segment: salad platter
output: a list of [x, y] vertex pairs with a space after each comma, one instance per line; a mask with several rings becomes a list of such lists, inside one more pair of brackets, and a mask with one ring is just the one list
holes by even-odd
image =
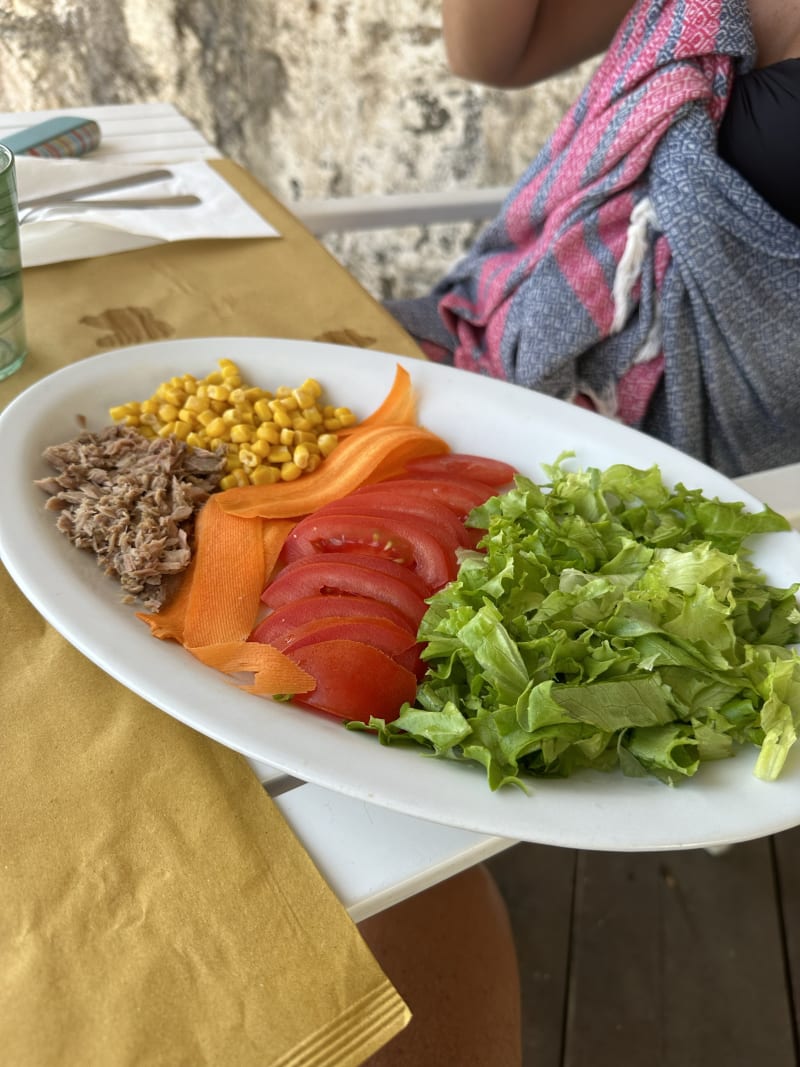
[[[164, 379], [188, 373], [203, 377], [223, 358], [234, 360], [248, 380], [267, 388], [308, 377], [317, 379], [331, 398], [363, 417], [377, 407], [389, 390], [398, 364], [408, 370], [418, 399], [418, 423], [444, 438], [453, 450], [504, 460], [535, 481], [546, 481], [545, 470], [564, 452], [574, 453], [574, 466], [604, 468], [619, 462], [641, 468], [657, 465], [665, 482], [703, 490], [704, 494], [759, 510], [762, 505], [725, 477], [670, 447], [608, 419], [512, 385], [425, 362], [329, 344], [267, 338], [203, 338], [145, 344], [84, 359], [35, 384], [0, 415], [0, 442], [5, 450], [5, 495], [0, 517], [0, 556], [23, 593], [56, 630], [103, 670], [165, 712], [219, 742], [303, 780], [405, 814], [489, 835], [566, 847], [621, 851], [662, 850], [718, 846], [773, 833], [800, 824], [800, 752], [791, 750], [780, 778], [767, 783], [753, 776], [758, 749], [738, 748], [733, 758], [703, 764], [696, 776], [673, 788], [654, 778], [629, 778], [617, 772], [581, 771], [567, 778], [526, 779], [527, 791], [507, 787], [491, 793], [481, 767], [433, 757], [418, 747], [379, 744], [371, 734], [344, 729], [340, 721], [299, 707], [246, 693], [173, 642], [155, 640], [130, 604], [122, 603], [118, 584], [104, 576], [89, 553], [78, 551], [58, 531], [35, 481], [47, 475], [43, 450], [74, 437], [80, 429], [99, 430], [109, 424], [109, 409], [130, 399], [149, 396]], [[752, 538], [752, 559], [774, 586], [789, 587], [800, 578], [800, 534], [782, 531]]]

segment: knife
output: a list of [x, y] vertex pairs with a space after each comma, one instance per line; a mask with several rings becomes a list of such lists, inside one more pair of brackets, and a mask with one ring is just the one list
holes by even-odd
[[174, 177], [169, 169], [157, 169], [140, 173], [140, 174], [93, 184], [58, 193], [21, 201], [18, 205], [19, 209], [37, 207], [65, 201], [77, 200], [84, 196], [137, 186]]
[[23, 225], [27, 222], [38, 219], [49, 208], [61, 208], [66, 211], [75, 211], [103, 209], [112, 210], [178, 208], [200, 204], [202, 199], [194, 195], [180, 195], [156, 198], [138, 199], [85, 200], [65, 201], [58, 199], [46, 200], [33, 207], [24, 208], [19, 211], [19, 224]]

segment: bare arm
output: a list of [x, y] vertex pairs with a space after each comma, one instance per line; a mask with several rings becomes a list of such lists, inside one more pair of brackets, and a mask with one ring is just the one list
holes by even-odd
[[528, 85], [564, 70], [606, 49], [623, 18], [633, 5], [633, 0], [442, 0], [443, 35], [449, 64], [454, 73], [468, 79], [503, 88], [514, 88]]

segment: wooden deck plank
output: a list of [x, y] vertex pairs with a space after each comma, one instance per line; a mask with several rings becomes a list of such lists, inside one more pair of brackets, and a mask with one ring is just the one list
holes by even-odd
[[645, 1063], [666, 1067], [725, 1062], [726, 1067], [795, 1067], [794, 1035], [783, 961], [782, 934], [770, 843], [767, 839], [737, 846], [718, 856], [702, 851], [655, 854], [579, 853], [578, 863], [564, 1067], [617, 1067]]
[[781, 898], [787, 978], [787, 983], [792, 1001], [798, 1062], [800, 1062], [800, 981], [800, 827], [774, 836], [774, 840], [778, 886]]
[[508, 904], [516, 942], [522, 989], [523, 1063], [528, 1067], [561, 1067], [563, 1054], [563, 1027], [570, 948], [572, 899], [577, 853], [571, 850], [528, 844], [519, 844], [490, 860], [488, 864]]

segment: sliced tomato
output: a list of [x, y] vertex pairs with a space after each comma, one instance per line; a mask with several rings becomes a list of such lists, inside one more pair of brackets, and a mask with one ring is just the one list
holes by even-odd
[[507, 463], [486, 457], [461, 453], [449, 453], [441, 455], [422, 457], [408, 461], [405, 466], [408, 475], [413, 478], [433, 476], [439, 478], [446, 478], [452, 475], [468, 478], [497, 489], [511, 483], [516, 472], [515, 468]]
[[420, 597], [424, 599], [430, 596], [432, 591], [428, 583], [415, 572], [407, 567], [393, 560], [384, 558], [379, 555], [356, 551], [324, 553], [303, 556], [285, 565], [284, 569], [294, 568], [312, 558], [329, 557], [344, 565], [360, 566], [369, 570], [380, 572], [401, 581]]
[[286, 539], [282, 556], [289, 562], [316, 554], [335, 554], [355, 551], [391, 560], [414, 569], [433, 592], [455, 578], [457, 571], [456, 551], [458, 544], [449, 532], [419, 518], [390, 515], [357, 515], [322, 510], [300, 521]]
[[374, 599], [390, 605], [402, 613], [416, 631], [427, 608], [424, 599], [399, 578], [365, 566], [346, 562], [334, 555], [310, 556], [285, 567], [263, 592], [261, 599], [269, 606], [276, 609], [297, 599], [324, 594], [350, 594]]
[[381, 486], [377, 483], [373, 492], [366, 494], [352, 493], [320, 509], [315, 513], [316, 517], [331, 513], [379, 516], [395, 515], [405, 518], [421, 518], [449, 532], [456, 543], [463, 546], [470, 545], [469, 532], [451, 509], [436, 500], [429, 494], [399, 490], [392, 486]]
[[344, 719], [366, 722], [373, 716], [389, 721], [396, 719], [402, 704], [415, 700], [417, 681], [415, 674], [398, 663], [390, 656], [371, 645], [347, 639], [336, 639], [307, 645], [286, 653], [290, 658], [315, 679], [317, 687], [310, 693], [293, 697], [294, 701]]
[[295, 600], [272, 612], [258, 624], [248, 640], [282, 647], [279, 642], [296, 633], [309, 622], [329, 621], [331, 618], [368, 617], [387, 620], [407, 629], [410, 635], [416, 640], [416, 630], [405, 615], [389, 604], [371, 598], [351, 595], [316, 595]]
[[371, 484], [361, 487], [349, 495], [353, 498], [381, 495], [388, 490], [396, 490], [400, 492], [429, 496], [450, 508], [459, 519], [465, 519], [471, 510], [484, 502], [494, 493], [494, 489], [480, 482], [464, 478], [449, 477], [441, 479], [432, 476], [424, 478], [397, 478]]
[[390, 656], [407, 669], [412, 671], [419, 680], [425, 671], [420, 656], [422, 646], [408, 630], [384, 619], [354, 616], [349, 618], [322, 619], [307, 623], [296, 631], [292, 637], [285, 639], [279, 647], [286, 653], [323, 641], [345, 639], [371, 645]]

